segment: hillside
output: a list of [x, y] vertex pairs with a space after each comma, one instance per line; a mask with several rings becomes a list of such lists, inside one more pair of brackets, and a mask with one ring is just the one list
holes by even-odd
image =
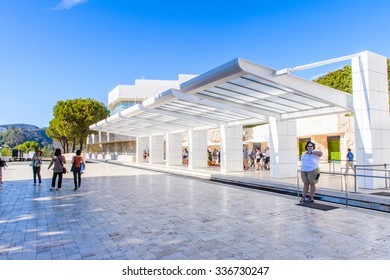
[[33, 131], [41, 129], [40, 128], [34, 125], [26, 124], [7, 124], [3, 125], [0, 125], [0, 132], [3, 132], [10, 127], [19, 128], [29, 131]]
[[46, 128], [40, 128], [34, 125], [24, 124], [11, 124], [9, 125], [0, 125], [0, 146], [7, 146], [12, 148], [27, 141], [35, 141], [39, 143], [40, 147], [48, 146], [53, 144], [53, 140], [46, 135]]

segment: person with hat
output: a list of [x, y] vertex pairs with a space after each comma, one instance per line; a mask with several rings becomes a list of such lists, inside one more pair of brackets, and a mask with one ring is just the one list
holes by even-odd
[[43, 161], [42, 151], [40, 150], [36, 150], [32, 159], [31, 165], [33, 170], [33, 174], [34, 186], [35, 186], [37, 182], [37, 178], [38, 176], [38, 180], [40, 186], [42, 184], [41, 173], [40, 175], [41, 170], [41, 166]]

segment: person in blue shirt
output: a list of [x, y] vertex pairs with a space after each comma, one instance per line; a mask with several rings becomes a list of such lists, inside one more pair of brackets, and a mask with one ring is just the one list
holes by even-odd
[[320, 150], [315, 150], [315, 145], [312, 141], [308, 141], [305, 146], [305, 151], [301, 158], [302, 163], [301, 170], [301, 178], [304, 184], [303, 189], [302, 197], [300, 202], [306, 202], [306, 196], [310, 185], [310, 195], [309, 202], [314, 202], [314, 197], [316, 189], [316, 185], [318, 182], [320, 174], [319, 163], [320, 158], [323, 154]]
[[243, 151], [243, 169], [246, 170], [250, 168], [249, 161], [249, 156], [248, 147], [245, 147]]
[[348, 173], [350, 167], [351, 167], [355, 174], [354, 163], [354, 155], [351, 150], [351, 148], [348, 148], [347, 151], [348, 151], [346, 157], [346, 169], [345, 173]]

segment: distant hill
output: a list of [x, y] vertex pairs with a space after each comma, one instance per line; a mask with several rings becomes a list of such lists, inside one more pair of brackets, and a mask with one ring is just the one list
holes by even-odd
[[26, 124], [8, 124], [4, 125], [0, 125], [0, 132], [4, 132], [8, 127], [21, 128], [28, 131], [35, 131], [40, 129], [40, 128], [34, 125]]
[[46, 135], [46, 128], [40, 128], [34, 125], [26, 124], [8, 124], [6, 125], [0, 125], [0, 145], [3, 146], [7, 145], [9, 147], [14, 147], [27, 141], [35, 141], [39, 143], [40, 147], [48, 146], [53, 144], [53, 140]]

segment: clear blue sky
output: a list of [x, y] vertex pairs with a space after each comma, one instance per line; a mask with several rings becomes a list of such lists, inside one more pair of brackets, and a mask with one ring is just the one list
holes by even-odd
[[[42, 127], [47, 126], [52, 118], [52, 109], [58, 100], [90, 97], [107, 104], [107, 93], [118, 84], [133, 84], [134, 80], [143, 77], [147, 79], [177, 79], [178, 74], [201, 74], [237, 57], [243, 58], [276, 69], [301, 65], [356, 53], [367, 49], [390, 58], [390, 39], [389, 24], [390, 0], [280, 0], [212, 1], [110, 0], [0, 0], [0, 124], [25, 123]], [[301, 76], [308, 78], [317, 74], [313, 72], [301, 72]], [[315, 69], [320, 73], [329, 70]]]

